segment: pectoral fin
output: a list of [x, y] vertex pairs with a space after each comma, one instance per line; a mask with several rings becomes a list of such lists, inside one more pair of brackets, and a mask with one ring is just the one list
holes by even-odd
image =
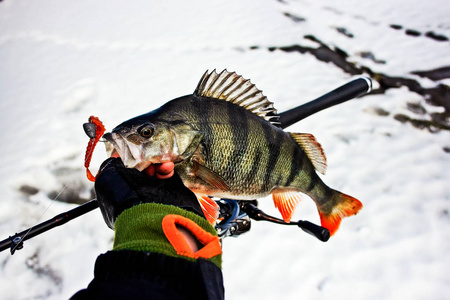
[[219, 189], [224, 191], [228, 191], [229, 190], [229, 186], [221, 176], [208, 168], [202, 165], [195, 160], [193, 162], [193, 170], [194, 174], [209, 184]]

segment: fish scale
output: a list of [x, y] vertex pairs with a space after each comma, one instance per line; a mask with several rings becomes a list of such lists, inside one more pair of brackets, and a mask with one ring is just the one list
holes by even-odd
[[325, 155], [321, 147], [312, 135], [300, 133], [288, 133], [278, 127], [278, 117], [272, 103], [251, 82], [236, 74], [225, 70], [220, 73], [213, 72], [204, 74], [193, 94], [174, 99], [155, 110], [122, 123], [110, 133], [104, 135], [108, 150], [117, 152], [127, 167], [135, 167], [142, 171], [151, 164], [172, 161], [184, 184], [196, 194], [208, 219], [213, 222], [217, 212], [217, 204], [206, 196], [213, 196], [241, 200], [252, 200], [272, 194], [275, 205], [280, 211], [284, 220], [288, 223], [303, 192], [311, 197], [316, 203], [323, 226], [329, 229], [331, 236], [337, 230], [343, 217], [354, 215], [361, 209], [362, 205], [358, 200], [328, 187], [317, 174], [316, 170], [324, 174], [326, 163]]

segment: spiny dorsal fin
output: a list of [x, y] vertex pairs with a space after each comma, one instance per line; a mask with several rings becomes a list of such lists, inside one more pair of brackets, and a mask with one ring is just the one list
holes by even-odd
[[327, 164], [326, 160], [326, 156], [322, 147], [315, 138], [312, 134], [304, 133], [290, 133], [291, 137], [298, 143], [305, 152], [311, 161], [315, 169], [320, 173], [324, 175], [326, 171]]
[[250, 111], [275, 125], [279, 125], [279, 117], [273, 105], [252, 82], [233, 72], [228, 72], [226, 69], [218, 74], [214, 69], [209, 75], [207, 70], [203, 76], [202, 76], [194, 93], [194, 95], [220, 99], [234, 103]]

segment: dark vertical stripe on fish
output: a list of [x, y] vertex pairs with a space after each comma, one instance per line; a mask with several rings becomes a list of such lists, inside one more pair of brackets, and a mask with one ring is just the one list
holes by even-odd
[[280, 153], [282, 145], [284, 138], [283, 134], [281, 134], [275, 131], [271, 127], [266, 124], [262, 123], [263, 128], [265, 137], [268, 144], [269, 158], [265, 169], [263, 185], [263, 190], [268, 190], [273, 187], [268, 185], [271, 184], [270, 179], [277, 163]]
[[251, 165], [252, 167], [250, 171], [246, 176], [245, 178], [245, 182], [254, 182], [260, 169], [260, 168], [262, 153], [260, 149], [257, 149], [256, 154], [255, 152], [254, 158]]
[[286, 186], [290, 186], [290, 185], [294, 180], [298, 174], [301, 170], [302, 169], [304, 156], [301, 150], [298, 145], [295, 145], [294, 150], [292, 157], [291, 167], [290, 170], [289, 175], [285, 184]]
[[276, 181], [275, 179], [274, 185], [275, 187], [279, 187], [280, 185], [280, 183], [282, 180], [283, 179], [281, 175], [277, 175], [279, 176], [276, 176]]
[[247, 152], [248, 142], [248, 138], [249, 132], [247, 112], [243, 109], [231, 103], [228, 103], [227, 112], [230, 124], [232, 124], [235, 126], [231, 126], [231, 130], [233, 149], [232, 153], [231, 160], [227, 166], [225, 172], [226, 174], [230, 174], [236, 172], [236, 166], [240, 166], [242, 163], [242, 159]]
[[209, 160], [212, 147], [213, 147], [212, 142], [211, 136], [213, 136], [211, 125], [209, 122], [212, 113], [212, 109], [211, 105], [207, 105], [208, 102], [201, 100], [206, 102], [202, 105], [198, 105], [194, 108], [200, 113], [194, 114], [196, 119], [198, 117], [198, 125], [200, 130], [205, 131], [204, 139], [203, 143], [203, 154], [206, 162]]
[[319, 182], [317, 174], [316, 175], [313, 169], [313, 173], [311, 173], [309, 177], [310, 181], [309, 184], [306, 189], [309, 192], [313, 190]]
[[336, 192], [332, 189], [327, 187], [324, 192], [324, 199], [331, 199], [333, 195]]

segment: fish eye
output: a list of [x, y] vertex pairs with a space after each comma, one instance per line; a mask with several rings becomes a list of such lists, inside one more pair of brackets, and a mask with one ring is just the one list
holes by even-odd
[[152, 126], [147, 126], [143, 127], [140, 131], [140, 135], [145, 138], [146, 138], [150, 137], [153, 133], [154, 130]]

